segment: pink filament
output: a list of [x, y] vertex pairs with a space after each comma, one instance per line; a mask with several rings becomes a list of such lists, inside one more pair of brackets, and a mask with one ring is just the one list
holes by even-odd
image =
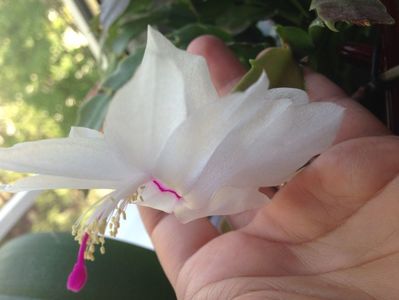
[[73, 268], [73, 269], [68, 277], [67, 284], [67, 289], [73, 292], [79, 292], [85, 285], [87, 281], [87, 270], [84, 259], [84, 255], [89, 237], [90, 236], [86, 233], [85, 233], [82, 240], [79, 250], [76, 263], [75, 264]]
[[161, 192], [166, 193], [170, 193], [174, 195], [178, 200], [182, 198], [177, 192], [171, 189], [169, 189], [162, 184], [162, 183], [155, 179], [152, 180], [152, 181], [157, 187]]

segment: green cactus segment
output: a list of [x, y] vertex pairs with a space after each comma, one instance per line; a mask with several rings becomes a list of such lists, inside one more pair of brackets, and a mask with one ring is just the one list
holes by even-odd
[[235, 87], [233, 91], [243, 91], [256, 82], [263, 72], [266, 72], [270, 82], [270, 88], [285, 87], [304, 89], [304, 81], [302, 71], [301, 69], [293, 57], [290, 48], [286, 47], [279, 48], [269, 48], [259, 55], [258, 59], [250, 60], [251, 68]]
[[310, 10], [316, 10], [318, 15], [325, 23], [327, 27], [333, 31], [338, 31], [335, 26], [335, 23], [340, 21], [362, 26], [369, 26], [372, 24], [393, 24], [395, 21], [389, 14], [381, 1], [377, 0], [312, 0]]

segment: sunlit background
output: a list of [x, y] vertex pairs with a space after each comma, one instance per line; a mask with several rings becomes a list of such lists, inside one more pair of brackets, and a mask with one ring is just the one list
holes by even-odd
[[[89, 48], [87, 38], [80, 33], [70, 12], [63, 1], [57, 0], [0, 0], [0, 146], [5, 147], [24, 141], [66, 136], [76, 119], [78, 106], [95, 87], [99, 76], [98, 64]], [[88, 200], [84, 191], [59, 190], [55, 191], [47, 191], [38, 198], [34, 205], [8, 234], [3, 241], [26, 232], [51, 231], [68, 231], [82, 210], [88, 207], [97, 198], [96, 194], [90, 195]], [[13, 181], [20, 176], [13, 173], [1, 171], [0, 178], [2, 183]], [[0, 209], [12, 198], [12, 194], [0, 193]], [[93, 10], [97, 9], [93, 0]]]
[[[373, 84], [379, 69], [377, 60], [371, 60], [379, 50], [378, 44], [380, 39], [394, 40], [397, 35], [391, 27], [361, 27], [342, 22], [337, 24], [339, 31], [333, 32], [324, 26], [314, 11], [309, 11], [311, 0], [280, 1], [180, 0], [167, 1], [149, 0], [142, 1], [116, 0], [102, 1], [102, 11], [99, 17], [99, 0], [0, 0], [0, 146], [7, 147], [19, 142], [66, 136], [71, 126], [77, 123], [78, 111], [80, 106], [79, 125], [95, 129], [101, 128], [107, 107], [113, 96], [131, 77], [140, 63], [144, 50], [146, 30], [148, 23], [161, 30], [177, 47], [184, 48], [197, 36], [210, 33], [223, 40], [241, 61], [245, 65], [265, 48], [288, 44], [296, 59], [308, 62], [309, 66], [331, 79], [351, 94]], [[26, 232], [49, 231], [68, 231], [79, 215], [101, 196], [98, 192], [57, 190], [45, 192], [38, 199], [31, 197], [29, 203], [6, 193], [0, 193], [0, 240], [4, 232], [8, 232], [7, 239]], [[370, 110], [392, 127], [399, 128], [395, 112], [386, 108], [394, 107], [395, 91], [389, 91], [391, 96], [385, 96], [385, 86], [378, 91], [383, 101], [371, 101], [379, 98], [367, 93], [358, 99]], [[394, 67], [398, 51], [385, 46], [381, 50], [388, 67]], [[11, 182], [21, 176], [8, 172], [0, 172], [0, 181], [4, 183]], [[383, 21], [388, 25], [393, 19], [387, 15]], [[17, 224], [9, 232], [8, 227], [16, 220]], [[133, 225], [127, 227], [131, 237]], [[284, 65], [268, 64], [281, 69]], [[18, 211], [25, 215], [12, 217]], [[138, 220], [137, 210], [132, 220]], [[34, 207], [25, 212], [32, 202]], [[353, 5], [352, 13], [358, 10]]]

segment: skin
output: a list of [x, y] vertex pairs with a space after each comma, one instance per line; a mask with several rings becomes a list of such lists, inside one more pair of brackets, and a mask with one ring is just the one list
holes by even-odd
[[[314, 161], [277, 192], [270, 189], [264, 190], [269, 194], [274, 194], [272, 203], [256, 210], [229, 217], [237, 230], [220, 235], [205, 218], [183, 225], [173, 216], [148, 208], [141, 208], [142, 218], [151, 237], [164, 271], [175, 289], [178, 299], [280, 299], [306, 300], [321, 299], [360, 299], [399, 299], [399, 137], [389, 136], [388, 130], [368, 112], [353, 101], [338, 87], [321, 75], [305, 70], [306, 87], [312, 101], [332, 101], [347, 108], [343, 123], [333, 146]], [[213, 81], [220, 94], [226, 94], [245, 71], [233, 54], [218, 39], [208, 36], [203, 36], [193, 41], [187, 51], [203, 56], [207, 60]]]

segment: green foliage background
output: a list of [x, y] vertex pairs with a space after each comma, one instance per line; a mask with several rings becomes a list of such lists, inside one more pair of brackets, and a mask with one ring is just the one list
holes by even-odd
[[[348, 45], [362, 44], [372, 49], [378, 44], [379, 36], [375, 27], [360, 27], [347, 23], [334, 23], [340, 20], [339, 15], [325, 21], [338, 32], [332, 32], [310, 7], [312, 2], [318, 11], [320, 1], [302, 0], [273, 1], [253, 0], [132, 0], [126, 10], [113, 23], [107, 31], [102, 28], [99, 16], [93, 20], [92, 29], [102, 42], [102, 49], [107, 62], [107, 69], [96, 68], [101, 65], [93, 59], [87, 47], [72, 48], [65, 44], [63, 37], [67, 31], [75, 29], [71, 18], [66, 11], [60, 0], [0, 0], [0, 145], [9, 146], [18, 142], [66, 135], [71, 125], [76, 124], [97, 129], [101, 127], [108, 105], [114, 94], [134, 73], [142, 59], [147, 26], [151, 25], [161, 31], [178, 47], [185, 48], [193, 38], [205, 34], [214, 35], [224, 40], [245, 66], [250, 67], [249, 60], [254, 59], [259, 52], [267, 47], [290, 48], [296, 61], [304, 63], [333, 80], [351, 94], [371, 80], [371, 63], [358, 60], [356, 56], [349, 59], [343, 55], [343, 49]], [[81, 191], [51, 191], [44, 194], [25, 219], [26, 230], [68, 230], [76, 217], [92, 200], [84, 200], [86, 194]], [[16, 174], [2, 173], [0, 179], [5, 182], [16, 179]], [[365, 3], [380, 3], [371, 7], [381, 10], [381, 3], [376, 0], [358, 0]], [[326, 1], [346, 4], [350, 12], [352, 2], [345, 0]], [[8, 199], [11, 195], [1, 194], [0, 205]], [[91, 98], [86, 98], [88, 90], [92, 90]], [[274, 63], [274, 67], [280, 70], [282, 66]], [[287, 64], [287, 60], [281, 60], [282, 64]], [[393, 21], [387, 17], [387, 23]]]
[[[18, 142], [63, 136], [67, 135], [71, 126], [75, 123], [78, 108], [87, 93], [95, 84], [98, 78], [96, 63], [86, 46], [73, 49], [64, 43], [63, 36], [67, 30], [75, 29], [71, 18], [67, 13], [61, 1], [29, 0], [0, 0], [0, 146], [10, 146]], [[70, 191], [61, 190], [45, 192], [38, 200], [36, 205], [12, 232], [10, 237], [25, 231], [64, 230], [70, 230], [71, 225], [85, 205], [85, 194], [80, 191]], [[18, 178], [16, 174], [1, 172], [0, 177], [1, 182], [9, 182]], [[0, 207], [13, 195], [2, 193], [0, 199]]]
[[[131, 2], [123, 14], [117, 18], [108, 31], [104, 32], [99, 20], [93, 23], [93, 30], [102, 36], [104, 53], [110, 65], [103, 76], [97, 95], [89, 102], [83, 105], [80, 112], [79, 125], [98, 128], [112, 95], [130, 78], [140, 61], [145, 40], [146, 29], [149, 23], [163, 33], [178, 47], [185, 48], [193, 38], [205, 34], [215, 35], [225, 41], [245, 66], [249, 67], [249, 60], [254, 59], [259, 52], [267, 47], [290, 47], [297, 61], [304, 63], [333, 80], [350, 94], [354, 93], [359, 87], [368, 84], [371, 78], [371, 54], [378, 42], [378, 33], [374, 27], [359, 27], [346, 22], [340, 22], [340, 15], [335, 15], [334, 22], [321, 20], [314, 9], [310, 11], [312, 0], [263, 1], [255, 0], [211, 0], [207, 1], [197, 0], [143, 0]], [[392, 23], [392, 18], [387, 14], [383, 5], [378, 0], [359, 0], [355, 5], [345, 0], [326, 0], [330, 6], [345, 4], [347, 14], [357, 15], [359, 3], [368, 4], [368, 8], [373, 12], [377, 11], [384, 17], [378, 22]], [[366, 45], [369, 49], [369, 61], [359, 61], [355, 56], [349, 59], [343, 55], [349, 43]], [[366, 20], [371, 11], [365, 11], [366, 15], [355, 16]], [[314, 8], [319, 9], [319, 2], [313, 2]], [[263, 21], [273, 21], [268, 24]], [[273, 29], [274, 24], [278, 30]], [[336, 32], [331, 31], [332, 26]], [[278, 65], [272, 64], [278, 69]]]
[[[372, 27], [357, 27], [347, 23], [334, 23], [342, 20], [337, 16], [317, 14], [309, 9], [312, 2], [317, 11], [322, 11], [322, 3], [341, 2], [349, 7], [355, 1], [341, 0], [295, 0], [277, 1], [253, 0], [132, 0], [123, 14], [118, 17], [108, 31], [104, 31], [98, 16], [92, 23], [93, 30], [102, 42], [107, 68], [101, 70], [102, 63], [95, 61], [85, 45], [68, 45], [65, 34], [77, 31], [61, 0], [0, 0], [0, 146], [7, 147], [19, 142], [65, 136], [73, 124], [99, 129], [112, 96], [133, 75], [143, 56], [146, 29], [149, 24], [161, 31], [178, 47], [185, 49], [191, 40], [203, 34], [210, 34], [221, 38], [247, 67], [253, 66], [252, 72], [245, 77], [255, 78], [265, 68], [270, 78], [281, 86], [303, 83], [297, 62], [305, 63], [331, 79], [351, 93], [370, 81], [371, 64], [362, 62], [353, 57], [350, 61], [342, 55], [344, 46], [360, 43], [372, 49], [378, 44], [378, 32]], [[2, 293], [22, 298], [34, 296], [45, 299], [71, 299], [70, 294], [65, 290], [64, 283], [68, 269], [72, 264], [77, 246], [70, 235], [39, 234], [16, 239], [2, 247]], [[172, 299], [173, 292], [160, 270], [154, 253], [114, 241], [109, 241], [114, 256], [104, 256], [91, 268], [96, 268], [95, 276], [84, 292], [75, 296], [80, 299], [95, 298], [108, 299], [117, 294], [119, 299], [129, 299], [135, 294], [143, 292], [150, 299], [158, 299], [160, 293], [165, 297], [164, 289]], [[56, 190], [46, 192], [37, 200], [36, 204], [11, 232], [8, 238], [30, 231], [69, 231], [75, 219], [101, 195], [81, 191]], [[0, 172], [1, 182], [10, 182], [20, 177], [14, 173]], [[152, 290], [141, 282], [154, 284], [154, 275], [158, 276], [164, 288]], [[265, 47], [275, 47], [267, 56], [250, 63]], [[0, 192], [0, 208], [12, 195]], [[296, 80], [287, 80], [288, 73], [296, 73]], [[356, 4], [368, 2], [380, 3], [376, 0], [357, 0]], [[386, 16], [379, 5], [383, 21]], [[249, 82], [244, 82], [241, 88], [246, 88]], [[126, 263], [118, 263], [118, 257]], [[124, 298], [118, 294], [127, 294]]]

